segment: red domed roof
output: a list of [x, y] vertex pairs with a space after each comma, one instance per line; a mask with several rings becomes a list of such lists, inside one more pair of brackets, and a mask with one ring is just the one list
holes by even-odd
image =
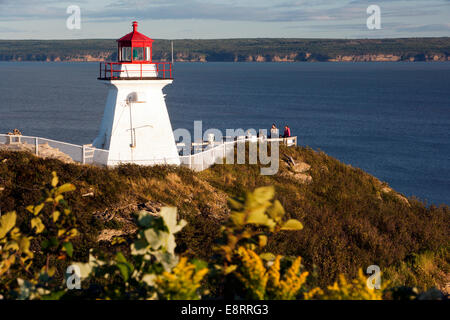
[[140, 47], [151, 46], [154, 40], [137, 31], [137, 28], [138, 24], [135, 20], [132, 24], [133, 28], [132, 32], [117, 40], [118, 41], [120, 46], [127, 46]]

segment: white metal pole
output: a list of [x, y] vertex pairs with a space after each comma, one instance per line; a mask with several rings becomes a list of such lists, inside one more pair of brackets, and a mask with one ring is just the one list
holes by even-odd
[[203, 152], [200, 154], [201, 158], [201, 171], [205, 170], [204, 169], [204, 153]]
[[172, 65], [174, 62], [174, 50], [173, 41], [171, 41], [171, 51], [172, 61]]
[[85, 145], [83, 145], [82, 148], [82, 164], [85, 164]]
[[37, 157], [39, 154], [39, 143], [38, 139], [40, 138], [36, 137], [35, 140], [35, 153]]

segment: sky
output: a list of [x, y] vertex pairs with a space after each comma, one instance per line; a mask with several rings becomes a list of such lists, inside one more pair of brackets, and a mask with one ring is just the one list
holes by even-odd
[[[286, 38], [379, 38], [450, 36], [450, 0], [262, 0], [142, 0], [126, 1], [122, 0], [72, 1], [40, 0], [0, 0], [0, 39], [92, 39], [101, 38], [116, 39], [129, 32], [133, 20], [139, 21], [139, 30], [154, 39], [200, 39], [281, 37]], [[377, 5], [380, 9], [381, 29], [369, 30], [366, 22], [370, 15], [366, 9], [371, 5]], [[74, 5], [80, 7], [80, 28], [70, 29], [66, 23], [71, 14], [67, 12], [67, 8]]]

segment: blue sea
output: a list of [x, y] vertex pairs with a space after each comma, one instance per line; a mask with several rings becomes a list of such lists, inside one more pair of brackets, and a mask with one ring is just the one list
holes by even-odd
[[[279, 127], [289, 124], [293, 135], [299, 136], [299, 144], [321, 150], [344, 162], [360, 168], [389, 183], [391, 187], [408, 196], [414, 195], [430, 204], [450, 203], [450, 63], [429, 63], [175, 63], [174, 84], [165, 88], [167, 104], [173, 127], [192, 129], [194, 120], [203, 120], [203, 129], [216, 128], [223, 130], [230, 128], [269, 128], [273, 122]], [[98, 63], [72, 63], [0, 62], [0, 132], [4, 133], [18, 127], [24, 135], [38, 136], [80, 144], [90, 143], [95, 137], [101, 120], [107, 92], [106, 86], [96, 79], [98, 75]]]

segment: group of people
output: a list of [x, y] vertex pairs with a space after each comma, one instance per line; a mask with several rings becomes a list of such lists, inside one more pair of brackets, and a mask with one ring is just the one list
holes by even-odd
[[282, 137], [283, 138], [287, 138], [291, 137], [291, 131], [288, 125], [285, 125], [284, 130], [284, 132], [282, 136], [280, 136], [279, 131], [275, 124], [273, 124], [270, 131], [270, 135], [269, 138], [278, 138]]

